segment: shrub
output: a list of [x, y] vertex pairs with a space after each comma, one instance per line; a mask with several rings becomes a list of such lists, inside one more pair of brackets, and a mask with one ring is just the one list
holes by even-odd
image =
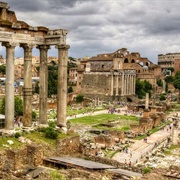
[[56, 170], [54, 172], [53, 170], [50, 174], [50, 175], [53, 179], [54, 180], [66, 180], [66, 179], [65, 175], [61, 174]]
[[79, 103], [83, 101], [84, 101], [84, 96], [80, 94], [78, 96], [77, 94], [76, 101], [78, 103]]
[[22, 135], [18, 132], [15, 133], [15, 138], [18, 138]]
[[142, 170], [143, 175], [144, 174], [150, 173], [151, 169], [152, 168], [146, 167]]
[[161, 101], [166, 100], [166, 97], [163, 93], [162, 95], [161, 93], [160, 98]]
[[45, 129], [45, 137], [48, 138], [53, 139], [57, 139], [58, 137], [58, 132], [57, 132], [51, 127], [49, 127]]
[[49, 127], [54, 128], [56, 127], [56, 122], [52, 121], [49, 121], [48, 123]]
[[37, 113], [34, 111], [32, 111], [32, 120], [35, 121], [37, 117]]

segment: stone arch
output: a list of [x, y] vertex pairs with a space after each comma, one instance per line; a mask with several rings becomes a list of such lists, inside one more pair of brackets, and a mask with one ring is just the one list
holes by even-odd
[[150, 63], [148, 62], [146, 62], [146, 66], [150, 66]]
[[124, 63], [129, 63], [128, 59], [126, 58], [125, 57]]
[[132, 58], [131, 63], [135, 63], [135, 60], [133, 59]]

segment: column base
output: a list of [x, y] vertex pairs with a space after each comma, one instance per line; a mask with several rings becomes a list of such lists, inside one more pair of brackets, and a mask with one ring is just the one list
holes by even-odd
[[56, 126], [56, 128], [57, 130], [63, 132], [61, 133], [67, 134], [67, 127], [62, 126], [64, 127]]
[[12, 136], [16, 133], [15, 130], [16, 129], [11, 130], [1, 129], [0, 132], [2, 135], [2, 136], [6, 136], [4, 137], [8, 136]]

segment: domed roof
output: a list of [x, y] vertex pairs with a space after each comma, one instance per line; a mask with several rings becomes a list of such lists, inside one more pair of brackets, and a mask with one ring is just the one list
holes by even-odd
[[148, 66], [143, 66], [144, 71], [145, 70], [148, 70]]

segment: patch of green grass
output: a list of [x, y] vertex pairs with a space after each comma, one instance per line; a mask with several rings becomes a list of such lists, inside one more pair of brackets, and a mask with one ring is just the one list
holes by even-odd
[[57, 171], [59, 170], [54, 170], [56, 171], [52, 171], [50, 172], [50, 176], [51, 176], [53, 180], [66, 180], [66, 179], [65, 175], [64, 175], [59, 172]]
[[[18, 148], [22, 146], [22, 143], [18, 141], [15, 137], [6, 137], [4, 138], [0, 138], [0, 149], [5, 149], [7, 148], [2, 146], [5, 145], [7, 145], [13, 149], [14, 149]], [[8, 145], [10, 144], [6, 141], [11, 140], [15, 143], [12, 145]]]
[[142, 171], [143, 174], [146, 174], [151, 172], [151, 168], [149, 167], [145, 167]]
[[138, 120], [138, 118], [134, 116], [127, 116], [112, 114], [100, 114], [102, 115], [88, 116], [82, 117], [69, 120], [71, 123], [89, 125], [93, 125], [97, 124], [106, 123], [111, 120], [115, 121], [116, 120], [122, 120], [120, 119], [126, 120], [130, 120], [134, 121]]
[[[171, 145], [169, 149], [165, 151], [164, 152], [165, 155], [169, 155], [173, 154], [172, 151], [172, 150], [176, 149], [180, 149], [180, 146], [178, 145]], [[179, 154], [179, 156], [180, 156], [180, 155]]]
[[112, 159], [114, 155], [118, 152], [118, 150], [116, 151], [109, 151], [111, 150], [107, 151], [103, 150], [103, 152], [105, 155], [107, 157], [111, 159]]

